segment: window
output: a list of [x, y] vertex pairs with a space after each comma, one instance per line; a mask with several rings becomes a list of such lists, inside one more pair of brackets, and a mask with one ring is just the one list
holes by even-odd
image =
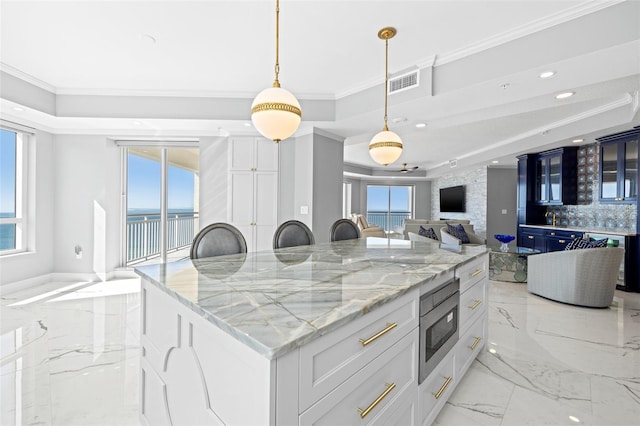
[[389, 186], [367, 185], [367, 222], [372, 225], [383, 227], [386, 232], [390, 232], [397, 228], [401, 227], [404, 219], [413, 217], [413, 203], [414, 186]]
[[348, 182], [343, 182], [343, 213], [342, 217], [347, 218], [351, 215], [352, 199], [352, 184]]
[[0, 127], [0, 256], [26, 250], [26, 237], [27, 233], [25, 217], [26, 207], [26, 144], [27, 134]]

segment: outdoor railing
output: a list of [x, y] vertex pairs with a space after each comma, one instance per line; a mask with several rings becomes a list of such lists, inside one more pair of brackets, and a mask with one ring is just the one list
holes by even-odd
[[405, 211], [394, 211], [390, 212], [384, 211], [367, 211], [367, 222], [371, 225], [379, 226], [385, 229], [385, 231], [392, 231], [397, 227], [401, 227], [403, 223], [404, 219], [411, 218], [411, 212]]
[[[133, 214], [127, 216], [127, 263], [151, 258], [160, 255], [160, 214]], [[177, 251], [191, 245], [198, 225], [198, 218], [199, 216], [197, 212], [178, 212], [168, 214], [167, 225], [168, 230], [167, 235], [167, 252]]]

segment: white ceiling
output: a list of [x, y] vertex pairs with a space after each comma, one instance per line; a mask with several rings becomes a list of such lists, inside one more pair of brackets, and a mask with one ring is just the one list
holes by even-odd
[[[419, 88], [389, 97], [390, 128], [401, 135], [406, 146], [396, 168], [404, 161], [427, 170], [427, 178], [448, 172], [448, 160], [457, 159], [459, 167], [486, 164], [493, 160], [513, 164], [514, 155], [568, 144], [577, 136], [593, 143], [593, 138], [639, 125], [638, 102], [640, 87], [640, 1], [326, 1], [280, 0], [280, 83], [304, 102], [327, 100], [335, 105], [335, 120], [304, 120], [300, 132], [316, 127], [345, 138], [345, 162], [373, 168], [366, 145], [383, 124], [384, 43], [375, 34], [384, 26], [395, 26], [399, 33], [390, 42], [389, 70], [392, 75], [414, 68], [432, 70], [433, 81], [422, 81]], [[204, 97], [248, 99], [272, 84], [275, 40], [275, 1], [10, 1], [1, 0], [0, 69], [62, 96], [68, 95]], [[152, 130], [152, 135], [184, 136], [246, 134], [249, 116], [231, 120], [157, 116], [135, 123], [124, 115], [60, 117], [28, 108], [21, 113], [11, 109], [15, 104], [4, 98], [0, 104], [5, 118], [42, 123], [53, 132], [103, 132], [143, 137]], [[563, 91], [574, 91], [574, 97], [560, 101], [553, 96]], [[553, 78], [542, 80], [537, 75], [546, 69], [558, 72]], [[417, 122], [427, 122], [426, 128], [416, 129]], [[360, 99], [360, 106], [349, 106]]]

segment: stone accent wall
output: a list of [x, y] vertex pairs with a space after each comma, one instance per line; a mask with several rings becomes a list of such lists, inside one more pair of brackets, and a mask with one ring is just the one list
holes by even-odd
[[[555, 213], [558, 225], [566, 226], [589, 227], [605, 228], [636, 231], [637, 206], [633, 204], [600, 204], [598, 200], [599, 190], [599, 143], [581, 146], [578, 151], [578, 205], [554, 206], [548, 206], [547, 211]], [[552, 223], [551, 214], [547, 219], [548, 224]]]
[[[441, 177], [432, 181], [431, 200], [432, 198], [431, 219], [438, 219], [442, 218], [451, 219], [469, 219], [474, 228], [475, 233], [482, 236], [486, 236], [487, 200], [487, 167], [483, 167], [475, 169], [466, 169], [457, 173], [452, 173]], [[459, 185], [465, 186], [465, 200], [466, 212], [462, 213], [441, 213], [439, 209], [440, 204], [439, 197], [439, 189]]]

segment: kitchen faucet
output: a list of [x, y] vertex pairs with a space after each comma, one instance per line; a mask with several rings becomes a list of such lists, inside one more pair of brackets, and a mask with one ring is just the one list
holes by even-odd
[[555, 212], [552, 212], [548, 211], [545, 213], [545, 217], [546, 219], [549, 215], [550, 213], [552, 216], [552, 226], [556, 227], [556, 216]]

